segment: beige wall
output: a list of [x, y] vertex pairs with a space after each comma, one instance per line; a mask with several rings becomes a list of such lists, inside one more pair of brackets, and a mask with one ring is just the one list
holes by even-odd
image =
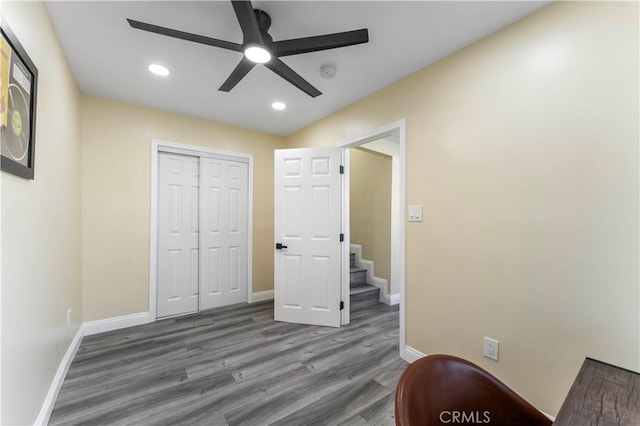
[[391, 192], [392, 170], [392, 158], [386, 155], [359, 149], [351, 149], [350, 154], [350, 221], [351, 243], [363, 246], [362, 257], [375, 262], [375, 276], [388, 280], [388, 293], [390, 288], [391, 232]]
[[[1, 303], [2, 317], [1, 333], [2, 347], [2, 415], [0, 422], [5, 425], [34, 424], [58, 366], [82, 320], [81, 289], [80, 140], [79, 132], [80, 94], [55, 35], [44, 4], [37, 2], [2, 2], [2, 13], [39, 70], [36, 139], [35, 180], [29, 181], [1, 172], [2, 188], [2, 299]], [[72, 328], [66, 326], [66, 310], [72, 308], [73, 320]]]
[[[585, 356], [589, 356], [637, 370], [640, 366], [638, 235], [638, 96], [639, 53], [638, 3], [586, 2], [559, 2], [287, 138], [289, 147], [329, 145], [405, 117], [406, 121], [407, 204], [424, 204], [424, 222], [406, 224], [406, 256], [407, 344], [426, 353], [452, 353], [469, 359], [490, 370], [547, 413], [556, 414]], [[486, 335], [500, 340], [500, 363], [482, 358], [482, 338]]]
[[89, 321], [148, 311], [149, 265], [149, 238], [151, 167], [151, 139], [157, 139], [250, 154], [254, 155], [253, 292], [273, 289], [273, 150], [284, 147], [283, 138], [161, 111], [90, 96], [81, 96], [83, 255], [83, 301], [85, 320]]
[[[427, 353], [454, 353], [483, 365], [548, 413], [556, 413], [585, 355], [635, 369], [640, 368], [640, 342], [638, 270], [638, 3], [558, 3], [285, 139], [173, 114], [79, 94], [41, 2], [4, 2], [1, 10], [40, 70], [35, 181], [26, 181], [2, 172], [2, 302], [2, 418], [2, 424], [28, 424], [34, 422], [55, 372], [80, 322], [147, 311], [148, 299], [150, 144], [152, 138], [255, 154], [254, 221], [254, 291], [271, 290], [273, 271], [273, 148], [330, 145], [405, 117], [407, 125], [407, 204], [425, 205], [425, 221], [407, 224], [407, 344]], [[501, 340], [501, 359], [498, 364], [481, 357], [483, 335]], [[66, 308], [73, 309], [73, 327], [66, 328]]]

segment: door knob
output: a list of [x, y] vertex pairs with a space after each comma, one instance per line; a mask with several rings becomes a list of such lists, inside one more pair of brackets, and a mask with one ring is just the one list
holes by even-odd
[[281, 243], [276, 243], [276, 249], [279, 250], [288, 248], [288, 246], [284, 245]]

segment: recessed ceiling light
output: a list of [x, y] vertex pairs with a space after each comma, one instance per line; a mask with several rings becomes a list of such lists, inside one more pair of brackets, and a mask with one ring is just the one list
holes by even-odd
[[170, 73], [169, 69], [161, 65], [157, 64], [152, 64], [148, 66], [149, 71], [153, 73], [154, 74], [161, 76], [168, 76]]
[[246, 58], [256, 63], [266, 63], [270, 61], [271, 57], [271, 53], [266, 49], [260, 46], [253, 45], [246, 48], [244, 52]]
[[276, 110], [282, 110], [286, 109], [286, 104], [285, 104], [282, 102], [273, 102], [272, 104], [272, 108]]

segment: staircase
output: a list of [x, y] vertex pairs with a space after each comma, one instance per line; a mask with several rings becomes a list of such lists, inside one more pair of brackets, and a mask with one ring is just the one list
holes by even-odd
[[351, 253], [350, 258], [350, 296], [351, 310], [379, 304], [379, 289], [376, 287], [367, 283], [367, 271], [364, 269], [356, 267], [355, 260], [355, 253]]

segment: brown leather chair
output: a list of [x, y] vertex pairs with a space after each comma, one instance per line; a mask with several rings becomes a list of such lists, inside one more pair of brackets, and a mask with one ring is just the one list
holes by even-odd
[[492, 375], [478, 366], [463, 359], [447, 355], [432, 355], [420, 359], [408, 366], [401, 376], [396, 389], [395, 404], [396, 425], [409, 426], [417, 426], [471, 424], [486, 424], [492, 426], [550, 426], [552, 421]]

